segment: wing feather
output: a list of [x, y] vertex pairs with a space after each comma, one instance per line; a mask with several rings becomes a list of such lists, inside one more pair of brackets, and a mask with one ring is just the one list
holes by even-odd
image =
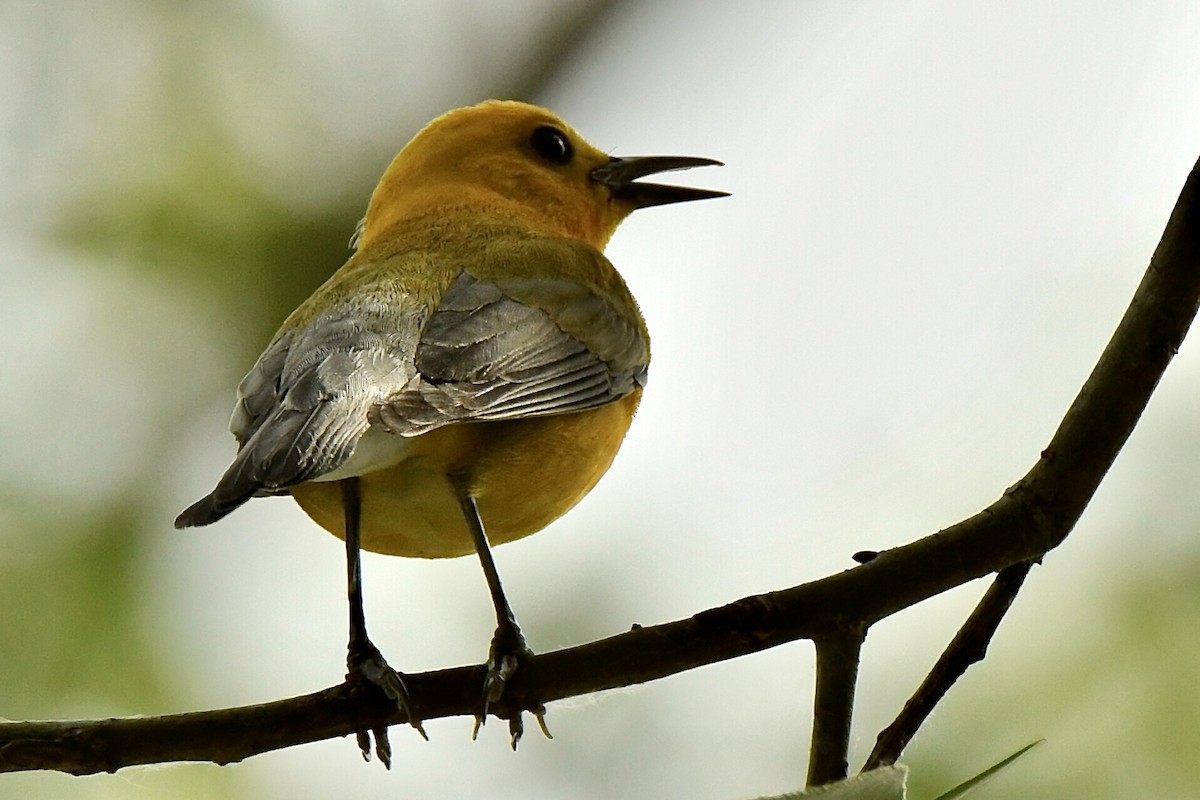
[[341, 302], [304, 325], [281, 332], [242, 381], [230, 426], [240, 450], [213, 492], [183, 512], [175, 523], [180, 527], [206, 524], [220, 518], [255, 495], [278, 493], [297, 484], [333, 474], [351, 458], [360, 439], [373, 423], [408, 438], [456, 422], [512, 419], [587, 410], [623, 398], [644, 384], [650, 354], [643, 326], [601, 293], [570, 279], [523, 278], [497, 281], [480, 280], [465, 268], [457, 274], [431, 314], [403, 310], [394, 303]]
[[208, 524], [222, 517], [255, 495], [271, 494], [334, 471], [351, 457], [358, 441], [370, 425], [370, 411], [382, 398], [400, 391], [414, 373], [412, 357], [421, 321], [394, 312], [384, 305], [335, 307], [303, 328], [285, 331], [270, 345], [239, 387], [239, 396], [230, 427], [240, 445], [238, 454], [212, 493], [184, 511], [176, 521], [178, 527]]
[[393, 432], [411, 437], [453, 422], [497, 420], [572, 412], [597, 407], [624, 397], [644, 382], [649, 353], [643, 330], [582, 284], [568, 280], [480, 281], [465, 269], [458, 275], [424, 328], [415, 353], [416, 377], [376, 412], [380, 422]]

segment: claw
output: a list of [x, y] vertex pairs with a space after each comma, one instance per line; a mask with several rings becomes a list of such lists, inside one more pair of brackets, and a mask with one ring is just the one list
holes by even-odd
[[513, 751], [516, 752], [518, 744], [524, 733], [523, 712], [519, 711], [509, 718], [510, 745]]
[[[483, 688], [481, 710], [476, 716], [472, 733], [473, 741], [477, 738], [480, 730], [485, 724], [491, 706], [501, 701], [507, 683], [517, 671], [522, 661], [535, 655], [527, 645], [519, 628], [513, 623], [498, 627], [492, 640]], [[508, 715], [509, 722], [510, 744], [515, 752], [524, 733], [523, 710], [518, 708]], [[539, 703], [530, 710], [534, 715], [543, 734], [549, 739], [553, 738], [545, 722], [546, 707]]]
[[544, 705], [538, 704], [537, 708], [531, 709], [531, 713], [535, 716], [541, 731], [545, 738], [551, 740], [554, 738], [549, 730], [545, 720], [546, 709]]
[[392, 752], [386, 726], [372, 727], [370, 731], [362, 730], [356, 732], [357, 742], [365, 762], [371, 762], [371, 740], [373, 735], [375, 742], [375, 754], [386, 769], [390, 770]]
[[[410, 725], [428, 742], [428, 736], [415, 712], [401, 674], [389, 666], [378, 649], [369, 643], [360, 651], [347, 656], [348, 667], [347, 682], [353, 694], [361, 693], [368, 685], [381, 692], [406, 714]], [[386, 725], [360, 729], [356, 733], [356, 740], [365, 761], [371, 761], [371, 740], [374, 739], [374, 753], [386, 768], [390, 769], [392, 752]]]
[[374, 726], [369, 729], [365, 728], [355, 731], [356, 741], [365, 762], [370, 762], [372, 753], [372, 736], [375, 743], [374, 752], [386, 769], [390, 770], [392, 752], [388, 735], [388, 730], [386, 726]]
[[372, 651], [367, 656], [350, 666], [351, 674], [355, 672], [371, 684], [381, 690], [390, 699], [394, 701], [398, 709], [405, 713], [411, 726], [428, 742], [429, 738], [423, 727], [421, 719], [417, 716], [401, 674], [389, 666], [378, 650], [372, 647]]
[[483, 686], [481, 712], [477, 715], [473, 736], [477, 736], [479, 730], [485, 723], [491, 704], [499, 702], [503, 694], [505, 686], [518, 669], [522, 660], [533, 656], [533, 652], [528, 647], [519, 627], [514, 622], [497, 627], [489, 649], [486, 675]]

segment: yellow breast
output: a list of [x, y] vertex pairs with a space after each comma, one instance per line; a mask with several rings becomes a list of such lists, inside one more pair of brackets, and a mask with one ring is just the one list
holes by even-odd
[[[458, 498], [460, 486], [475, 497], [492, 546], [534, 534], [570, 509], [594, 487], [614, 460], [640, 399], [641, 388], [619, 401], [589, 411], [506, 421], [456, 423], [407, 440], [406, 456], [397, 464], [360, 476], [362, 548], [399, 556], [434, 558], [455, 557], [474, 552]], [[315, 522], [338, 537], [345, 538], [340, 486], [335, 482], [307, 482], [291, 489], [294, 499]]]

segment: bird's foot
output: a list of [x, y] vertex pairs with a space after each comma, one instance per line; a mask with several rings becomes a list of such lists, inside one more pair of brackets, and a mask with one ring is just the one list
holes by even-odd
[[[484, 684], [481, 711], [476, 717], [472, 738], [476, 738], [480, 729], [485, 723], [490, 709], [501, 704], [507, 683], [523, 662], [533, 657], [534, 653], [527, 645], [519, 627], [514, 621], [499, 625], [491, 642]], [[523, 713], [526, 709], [515, 706], [507, 709], [511, 746], [515, 750], [524, 732]], [[547, 738], [552, 738], [545, 721], [545, 707], [540, 702], [525, 707], [534, 714], [541, 730]]]
[[[381, 692], [401, 711], [407, 716], [409, 722], [425, 740], [429, 740], [420, 719], [416, 714], [401, 674], [389, 666], [378, 649], [369, 641], [360, 644], [352, 643], [347, 656], [348, 671], [346, 681], [353, 699], [366, 702], [371, 695]], [[356, 733], [357, 742], [365, 760], [370, 761], [372, 735], [375, 742], [374, 752], [386, 768], [390, 769], [391, 759], [391, 750], [386, 722], [362, 726]]]

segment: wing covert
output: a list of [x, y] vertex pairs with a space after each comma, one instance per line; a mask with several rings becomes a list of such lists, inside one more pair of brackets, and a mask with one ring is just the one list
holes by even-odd
[[644, 383], [649, 358], [648, 345], [641, 328], [616, 311], [606, 300], [579, 283], [568, 279], [525, 279], [483, 282], [464, 269], [450, 286], [422, 332], [415, 354], [416, 373], [403, 390], [378, 408], [378, 418], [390, 431], [411, 437], [453, 422], [509, 419], [586, 410], [620, 399]]

